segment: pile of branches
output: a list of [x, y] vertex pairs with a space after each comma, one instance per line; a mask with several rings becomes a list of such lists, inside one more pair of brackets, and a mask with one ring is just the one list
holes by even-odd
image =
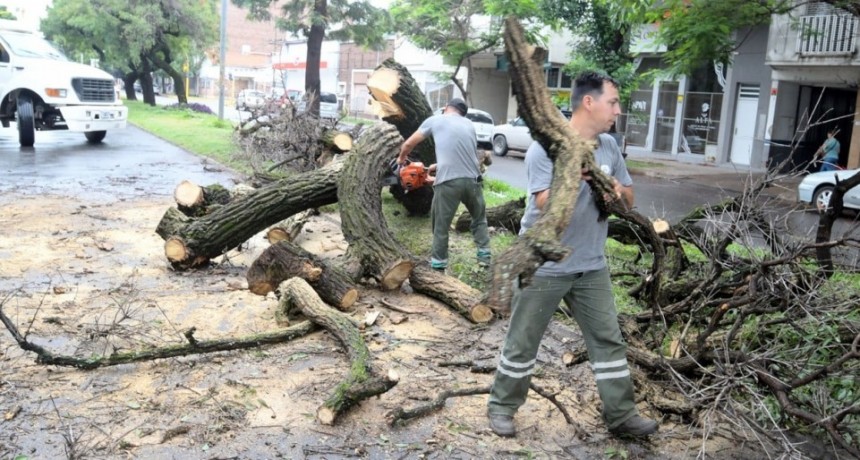
[[357, 137], [362, 125], [346, 129], [341, 126], [339, 120], [322, 119], [288, 100], [282, 101], [270, 100], [263, 107], [252, 109], [248, 119], [242, 120], [235, 130], [235, 141], [238, 147], [236, 155], [237, 159], [251, 166], [257, 177], [268, 177], [286, 174], [307, 172], [330, 162], [334, 155], [346, 152], [352, 147], [352, 139]]

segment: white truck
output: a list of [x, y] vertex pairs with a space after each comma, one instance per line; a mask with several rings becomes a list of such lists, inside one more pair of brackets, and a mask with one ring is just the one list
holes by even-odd
[[21, 147], [33, 147], [35, 140], [35, 131], [64, 130], [83, 132], [88, 142], [97, 143], [103, 140], [108, 130], [125, 128], [128, 112], [119, 97], [114, 78], [109, 74], [97, 68], [69, 61], [63, 54], [38, 34], [3, 21], [0, 25], [0, 124], [7, 129], [12, 121], [16, 122]]

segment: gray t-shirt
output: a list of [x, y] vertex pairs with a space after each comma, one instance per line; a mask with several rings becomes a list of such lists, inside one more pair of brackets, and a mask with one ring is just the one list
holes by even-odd
[[[559, 262], [547, 262], [539, 268], [536, 274], [540, 276], [561, 276], [601, 269], [606, 266], [605, 253], [605, 244], [608, 232], [608, 221], [598, 222], [599, 212], [592, 196], [591, 188], [585, 181], [581, 181], [578, 197], [571, 220], [562, 238], [562, 243], [573, 250], [568, 257]], [[542, 147], [538, 142], [533, 142], [527, 151], [525, 160], [528, 177], [528, 204], [521, 223], [520, 235], [533, 225], [541, 213], [535, 203], [535, 193], [549, 189], [552, 181], [553, 164]], [[615, 140], [607, 134], [601, 134], [595, 156], [596, 162], [604, 173], [614, 177], [624, 186], [632, 186], [632, 181], [623, 158]]]
[[471, 121], [464, 117], [456, 114], [442, 114], [432, 116], [426, 119], [418, 129], [424, 136], [432, 136], [435, 143], [435, 148], [437, 163], [435, 185], [457, 178], [476, 178], [481, 175], [476, 154], [477, 146], [476, 134]]

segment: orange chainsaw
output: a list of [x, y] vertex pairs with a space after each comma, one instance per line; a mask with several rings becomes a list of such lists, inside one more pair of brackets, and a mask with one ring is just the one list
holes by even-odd
[[391, 165], [393, 174], [388, 176], [383, 179], [383, 183], [387, 185], [399, 185], [407, 192], [419, 189], [428, 184], [428, 168], [421, 162], [411, 162], [405, 165], [397, 164], [395, 159]]

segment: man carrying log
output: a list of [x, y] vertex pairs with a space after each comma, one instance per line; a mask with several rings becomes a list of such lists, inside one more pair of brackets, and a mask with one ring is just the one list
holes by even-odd
[[431, 171], [435, 170], [434, 195], [431, 207], [431, 217], [433, 237], [430, 265], [434, 270], [445, 271], [448, 264], [448, 239], [449, 229], [459, 204], [463, 203], [472, 217], [471, 230], [477, 249], [478, 263], [483, 266], [489, 266], [491, 258], [483, 192], [483, 182], [477, 156], [477, 141], [475, 131], [471, 121], [465, 118], [468, 108], [462, 99], [454, 98], [445, 107], [443, 114], [429, 117], [419, 127], [403, 144], [397, 160], [399, 164], [408, 164], [408, 156], [412, 150], [429, 136], [434, 139], [437, 164], [430, 167]]
[[[568, 306], [582, 331], [603, 406], [603, 417], [610, 432], [619, 435], [646, 436], [656, 432], [658, 423], [639, 416], [634, 401], [633, 387], [626, 358], [626, 346], [619, 327], [604, 250], [608, 229], [607, 220], [601, 216], [588, 183], [591, 179], [589, 172], [584, 170], [574, 211], [561, 242], [572, 250], [569, 256], [558, 262], [546, 262], [538, 269], [529, 285], [515, 294], [511, 319], [488, 404], [488, 416], [491, 429], [500, 436], [515, 436], [513, 416], [526, 399], [541, 339], [561, 300]], [[612, 177], [615, 197], [606, 197], [607, 201], [621, 199], [628, 208], [633, 206], [632, 180], [614, 138], [606, 134], [620, 113], [618, 83], [612, 78], [592, 72], [585, 72], [576, 79], [572, 99], [573, 114], [568, 126], [583, 138], [596, 142], [595, 162], [603, 172]], [[539, 142], [533, 142], [526, 154], [529, 194], [527, 207], [523, 217], [521, 234], [533, 225], [549, 200], [554, 165]]]

